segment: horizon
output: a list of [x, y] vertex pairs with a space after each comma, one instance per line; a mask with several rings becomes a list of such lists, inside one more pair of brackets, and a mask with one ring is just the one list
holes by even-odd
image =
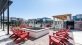
[[13, 2], [11, 6], [10, 7], [10, 17], [16, 17], [25, 19], [29, 19], [38, 18], [47, 17], [52, 19], [53, 17], [52, 16], [66, 14], [72, 14], [72, 16], [79, 14], [82, 14], [81, 10], [82, 12], [82, 5], [81, 7], [82, 2], [81, 4], [82, 0], [20, 0], [22, 1], [18, 0], [12, 0]]

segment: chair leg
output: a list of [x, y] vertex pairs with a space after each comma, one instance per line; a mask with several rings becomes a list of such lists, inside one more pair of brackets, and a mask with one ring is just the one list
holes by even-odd
[[[26, 38], [27, 38], [27, 35], [23, 36], [25, 37], [21, 37], [21, 36], [18, 38], [19, 40], [17, 40], [16, 44], [20, 43], [22, 41]], [[20, 38], [21, 39], [19, 39], [19, 38]]]
[[60, 43], [56, 44], [59, 45], [60, 45]]
[[23, 39], [24, 41], [24, 38], [22, 39], [17, 40], [16, 44], [20, 43]]
[[13, 34], [8, 37], [10, 38], [14, 35]]
[[14, 40], [15, 42], [18, 38], [18, 35]]
[[28, 40], [29, 38], [29, 31], [27, 36], [26, 36]]
[[68, 45], [66, 42], [62, 41], [63, 45]]
[[51, 41], [49, 39], [49, 45], [51, 45]]
[[12, 38], [14, 38], [19, 37], [17, 35], [13, 35]]
[[51, 45], [51, 36], [49, 34], [49, 45]]
[[14, 38], [16, 36], [13, 34], [8, 38]]

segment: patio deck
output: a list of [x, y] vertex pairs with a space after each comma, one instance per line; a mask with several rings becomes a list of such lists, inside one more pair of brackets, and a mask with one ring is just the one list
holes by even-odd
[[[12, 33], [10, 30], [10, 35], [6, 35], [7, 31], [6, 27], [5, 26], [5, 31], [1, 31], [4, 29], [0, 29], [0, 45], [49, 45], [49, 36], [47, 35], [54, 33], [52, 32], [56, 32], [58, 30], [55, 31], [51, 30], [50, 29], [49, 34], [43, 36], [37, 39], [31, 38], [29, 40], [25, 40], [21, 43], [19, 44], [15, 44], [12, 39], [9, 39], [9, 37]], [[69, 32], [70, 36], [69, 42], [71, 42], [67, 44], [70, 45], [82, 45], [82, 38], [81, 40], [82, 36], [81, 33], [82, 35], [82, 31], [78, 30], [71, 30], [71, 32]]]
[[[4, 31], [0, 31], [1, 32], [0, 35], [0, 41], [0, 45], [49, 45], [49, 39], [48, 35], [54, 33], [52, 32], [57, 32], [55, 31], [50, 30], [50, 33], [37, 39], [31, 38], [29, 40], [25, 40], [19, 44], [15, 44], [12, 39], [9, 39], [9, 36], [11, 35], [6, 35], [5, 36], [6, 32], [7, 31], [2, 32]], [[73, 33], [71, 32], [69, 32], [70, 36], [69, 43], [70, 41], [69, 45], [75, 45], [74, 42], [73, 37]], [[5, 34], [3, 35], [1, 35], [1, 34]], [[0, 28], [0, 30], [1, 30], [1, 29]]]
[[73, 33], [75, 44], [76, 45], [82, 45], [82, 37], [81, 33], [82, 35], [82, 30], [74, 30], [72, 31]]

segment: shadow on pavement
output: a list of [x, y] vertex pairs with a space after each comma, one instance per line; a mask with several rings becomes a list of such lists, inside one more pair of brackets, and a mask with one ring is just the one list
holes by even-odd
[[26, 40], [24, 40], [20, 43], [18, 44], [14, 44], [16, 43], [12, 41], [7, 43], [5, 44], [7, 45], [20, 45], [24, 44]]
[[0, 42], [5, 42], [9, 40], [9, 38], [3, 38], [5, 39], [1, 39]]

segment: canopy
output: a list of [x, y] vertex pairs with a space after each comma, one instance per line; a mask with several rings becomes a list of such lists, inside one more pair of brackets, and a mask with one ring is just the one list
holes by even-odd
[[64, 14], [62, 15], [53, 16], [51, 17], [57, 18], [63, 20], [67, 20], [67, 17], [68, 15], [71, 20], [71, 14]]
[[9, 0], [9, 5], [7, 4], [8, 2], [8, 0], [0, 0], [0, 14], [2, 14], [1, 11], [2, 13], [4, 8], [4, 12], [8, 7], [9, 6], [12, 4], [12, 1]]

